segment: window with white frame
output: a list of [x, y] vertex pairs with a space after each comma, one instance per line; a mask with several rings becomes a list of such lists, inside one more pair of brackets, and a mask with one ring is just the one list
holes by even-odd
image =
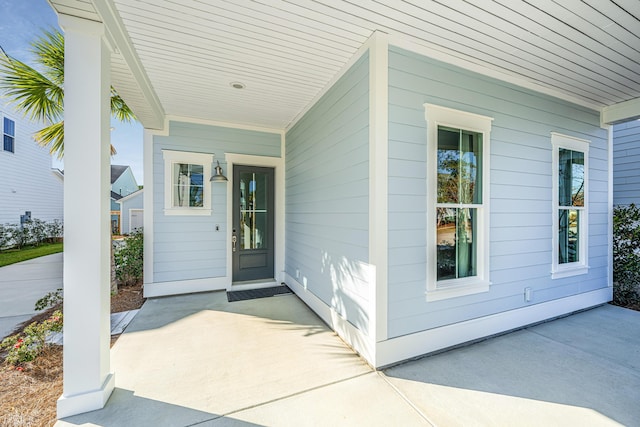
[[3, 124], [3, 147], [4, 151], [15, 153], [15, 122], [8, 118], [4, 117]]
[[213, 161], [213, 155], [211, 154], [163, 150], [165, 181], [165, 215], [211, 215], [211, 184], [209, 180], [211, 176], [211, 165]]
[[427, 301], [431, 301], [489, 291], [489, 149], [492, 118], [429, 104], [424, 104], [427, 124], [427, 267]]
[[553, 223], [552, 278], [559, 278], [588, 273], [587, 250], [588, 222], [588, 163], [589, 141], [552, 132], [551, 137], [553, 152], [552, 158], [553, 166]]

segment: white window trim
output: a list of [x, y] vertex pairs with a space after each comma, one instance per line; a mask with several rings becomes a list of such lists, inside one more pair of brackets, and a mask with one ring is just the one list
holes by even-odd
[[[211, 176], [212, 164], [214, 155], [212, 154], [166, 150], [162, 150], [164, 162], [164, 174], [165, 204], [164, 214], [167, 215], [202, 216], [211, 215], [212, 211], [211, 206], [211, 183], [209, 179]], [[172, 192], [174, 187], [172, 182], [173, 176], [173, 165], [178, 163], [203, 165], [203, 207], [174, 207], [172, 202], [173, 198]]]
[[[485, 116], [430, 104], [424, 104], [427, 127], [427, 228], [427, 279], [426, 300], [430, 302], [451, 298], [480, 293], [489, 291], [489, 255], [490, 243], [489, 239], [490, 187], [490, 135], [493, 118]], [[436, 215], [435, 206], [437, 198], [437, 132], [438, 126], [444, 126], [467, 130], [483, 134], [483, 170], [482, 174], [483, 184], [483, 200], [482, 207], [478, 209], [478, 222], [477, 237], [481, 243], [478, 248], [477, 269], [477, 276], [437, 282], [437, 251]]]
[[[3, 128], [2, 133], [3, 138], [2, 139], [2, 146], [0, 151], [6, 152], [8, 153], [15, 154], [16, 146], [16, 122], [13, 118], [6, 116], [2, 116], [2, 124]], [[12, 146], [13, 150], [5, 150], [4, 147], [4, 136], [8, 136], [13, 139], [12, 140]], [[10, 120], [13, 124], [13, 135], [10, 135], [7, 131], [5, 125], [4, 126], [5, 119]]]
[[[551, 273], [552, 279], [556, 279], [584, 274], [588, 273], [589, 268], [588, 263], [588, 251], [589, 183], [589, 151], [590, 141], [553, 132], [551, 133], [552, 153], [552, 266]], [[559, 232], [559, 198], [558, 194], [559, 176], [559, 148], [567, 149], [584, 153], [584, 207], [577, 209], [582, 211], [579, 233], [579, 238], [580, 242], [579, 249], [579, 257], [580, 261], [572, 263], [559, 264], [558, 260]]]

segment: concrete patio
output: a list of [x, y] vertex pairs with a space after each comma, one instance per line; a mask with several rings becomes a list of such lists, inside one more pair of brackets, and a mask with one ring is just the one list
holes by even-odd
[[638, 425], [640, 415], [640, 313], [608, 305], [377, 372], [373, 371], [294, 295], [228, 303], [224, 291], [153, 299], [149, 300], [112, 349], [112, 368], [116, 373], [116, 389], [104, 409], [58, 421], [57, 426], [194, 426], [235, 426], [392, 425], [404, 426], [423, 425]]

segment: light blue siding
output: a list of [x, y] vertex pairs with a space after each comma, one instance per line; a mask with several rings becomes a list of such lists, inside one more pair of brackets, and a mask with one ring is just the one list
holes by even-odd
[[613, 147], [613, 193], [614, 205], [627, 205], [633, 203], [640, 205], [640, 121], [636, 120], [631, 122], [620, 124], [614, 126]]
[[[214, 162], [219, 161], [226, 175], [230, 173], [224, 160], [224, 152], [277, 157], [281, 157], [281, 138], [279, 134], [180, 122], [171, 122], [169, 136], [154, 136], [153, 162], [154, 178], [153, 186], [154, 246], [154, 282], [161, 282], [220, 277], [224, 277], [226, 272], [227, 240], [227, 191], [231, 191], [226, 184], [212, 183], [212, 216], [165, 216], [164, 211], [164, 170], [163, 149], [215, 154]], [[215, 225], [220, 225], [220, 231], [215, 231]]]
[[[388, 329], [391, 338], [589, 291], [607, 286], [607, 134], [599, 125], [598, 112], [392, 47], [389, 54], [389, 286]], [[431, 209], [426, 200], [426, 124], [423, 103], [429, 103], [493, 117], [490, 152], [490, 272], [490, 292], [426, 303], [425, 299], [426, 283], [426, 209]], [[552, 248], [552, 160], [551, 131], [590, 140], [589, 204], [589, 274], [563, 279], [551, 280]], [[524, 287], [532, 287], [534, 297], [529, 304], [524, 301]]]
[[369, 315], [363, 305], [368, 293], [365, 281], [368, 257], [368, 219], [369, 163], [368, 159], [369, 119], [369, 90], [368, 55], [365, 55], [339, 80], [286, 135], [286, 243], [285, 270], [294, 279], [298, 269], [300, 283], [305, 283], [309, 291], [334, 308], [356, 327], [366, 330]]

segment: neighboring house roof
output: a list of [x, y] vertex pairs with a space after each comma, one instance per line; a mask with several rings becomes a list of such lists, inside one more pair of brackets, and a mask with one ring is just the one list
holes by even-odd
[[121, 199], [116, 199], [117, 203], [122, 203], [128, 200], [138, 196], [142, 194], [143, 193], [143, 189], [140, 189], [126, 196], [119, 198]]
[[123, 165], [111, 165], [111, 184], [113, 184], [125, 171], [129, 166]]
[[111, 191], [111, 196], [110, 194], [111, 199], [113, 199], [117, 201], [123, 198], [121, 195], [113, 191]]

